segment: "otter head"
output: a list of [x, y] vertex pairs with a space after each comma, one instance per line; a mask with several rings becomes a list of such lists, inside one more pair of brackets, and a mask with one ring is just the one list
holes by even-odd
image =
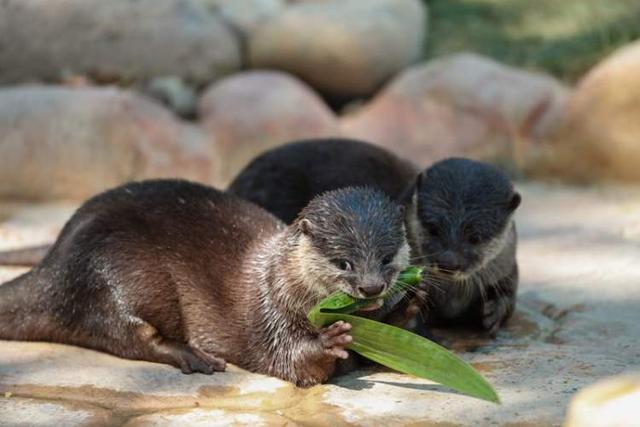
[[519, 205], [522, 197], [514, 190], [509, 179], [502, 171], [485, 163], [459, 158], [452, 158], [438, 162], [418, 175], [411, 200], [408, 204], [407, 222], [413, 246], [421, 260], [421, 264], [432, 267], [434, 273], [446, 275], [454, 280], [464, 280], [484, 266], [501, 252], [511, 225], [512, 214]]
[[299, 237], [297, 258], [306, 284], [315, 288], [319, 294], [328, 294], [336, 290], [341, 290], [356, 298], [372, 298], [382, 295], [395, 281], [399, 272], [408, 266], [409, 248], [406, 240], [403, 222], [403, 208], [378, 191], [366, 188], [346, 188], [325, 193], [313, 199], [300, 214], [293, 225]]

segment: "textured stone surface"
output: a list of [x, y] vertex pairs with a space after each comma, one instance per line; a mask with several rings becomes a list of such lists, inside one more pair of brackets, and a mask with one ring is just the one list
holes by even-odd
[[[37, 403], [69, 404], [72, 412], [100, 407], [116, 420], [132, 426], [163, 425], [303, 424], [334, 427], [348, 423], [358, 426], [452, 425], [551, 426], [563, 424], [571, 398], [581, 389], [606, 377], [636, 370], [640, 363], [640, 313], [640, 264], [640, 190], [609, 187], [594, 189], [557, 187], [529, 184], [519, 186], [524, 200], [517, 218], [520, 234], [519, 258], [522, 279], [515, 318], [493, 341], [480, 334], [462, 331], [436, 331], [494, 384], [504, 402], [500, 407], [451, 392], [442, 386], [379, 369], [362, 370], [305, 391], [276, 379], [250, 374], [232, 367], [225, 374], [185, 376], [169, 366], [125, 360], [87, 350], [53, 344], [1, 342], [0, 347], [0, 396], [11, 391], [13, 399], [37, 399]], [[40, 242], [60, 227], [71, 206], [22, 206], [15, 204], [0, 208], [0, 243], [7, 247], [19, 243]], [[25, 270], [0, 268], [0, 279], [7, 279]], [[601, 406], [610, 408], [625, 402], [606, 392], [608, 400]], [[632, 421], [640, 417], [637, 404], [626, 404]]]
[[220, 16], [228, 22], [242, 37], [244, 41], [265, 22], [281, 13], [286, 4], [285, 0], [202, 0], [215, 8]]
[[[633, 182], [640, 182], [640, 119], [640, 40], [618, 50], [595, 67], [579, 82], [568, 103], [564, 123], [557, 137], [550, 141], [541, 151], [539, 160], [531, 165], [532, 173], [542, 177], [550, 175], [581, 181], [594, 181], [611, 180]], [[579, 161], [575, 160], [579, 153]]]
[[19, 398], [14, 397], [10, 394], [0, 396], [0, 425], [5, 426], [18, 427], [49, 426], [66, 426], [70, 427], [81, 426], [99, 426], [110, 425], [116, 422], [109, 411], [88, 405], [65, 402], [53, 402]]
[[224, 411], [216, 409], [194, 409], [192, 410], [182, 410], [167, 412], [162, 412], [141, 416], [133, 419], [126, 423], [124, 427], [165, 426], [223, 427], [232, 426], [247, 426], [264, 427], [277, 425], [282, 426], [294, 426], [287, 418], [276, 415], [251, 413], [233, 412]]
[[300, 77], [322, 92], [332, 95], [347, 96], [370, 94], [389, 77], [420, 57], [422, 44], [425, 37], [426, 11], [422, 3], [416, 0], [335, 0], [318, 2], [304, 2], [292, 5], [257, 29], [249, 41], [249, 58], [251, 66], [257, 68], [274, 68], [288, 71]]
[[596, 427], [619, 426], [631, 426], [638, 423], [638, 419], [640, 400], [640, 373], [624, 375], [601, 381], [587, 388], [576, 395], [571, 404], [567, 418], [566, 427]]
[[161, 106], [132, 93], [111, 88], [73, 88], [38, 86], [0, 89], [0, 196], [32, 199], [61, 198], [84, 198], [128, 180], [145, 178], [178, 176], [212, 183], [217, 159], [212, 138], [207, 139], [200, 129], [181, 122]]
[[175, 76], [161, 77], [152, 79], [143, 89], [143, 92], [160, 102], [182, 117], [193, 118], [196, 112], [198, 100], [194, 88], [185, 83], [183, 79]]
[[51, 2], [47, 0], [8, 0], [0, 3], [0, 38], [3, 42], [0, 51], [0, 83], [12, 83], [43, 79], [58, 80], [66, 74], [87, 74], [99, 80], [142, 80], [159, 76], [174, 75], [199, 83], [206, 83], [239, 68], [241, 60], [238, 42], [222, 20], [200, 0], [127, 0], [113, 1], [91, 0], [70, 0]]
[[200, 113], [204, 127], [215, 140], [225, 163], [221, 165], [220, 183], [227, 182], [252, 159], [261, 152], [292, 140], [313, 137], [334, 136], [339, 133], [337, 121], [334, 115], [319, 97], [306, 85], [294, 77], [281, 72], [261, 71], [254, 71], [237, 74], [222, 80], [207, 89], [200, 101]]
[[485, 160], [522, 162], [525, 147], [520, 145], [541, 140], [557, 128], [568, 90], [551, 77], [509, 67], [478, 55], [465, 53], [448, 56], [411, 67], [401, 73], [369, 104], [342, 119], [343, 130], [347, 135], [372, 141], [395, 150], [424, 164], [452, 155], [464, 155]]
[[284, 396], [295, 387], [278, 379], [249, 374], [238, 368], [230, 367], [226, 372], [209, 376], [201, 374], [185, 375], [175, 368], [166, 365], [120, 359], [103, 353], [67, 346], [44, 343], [12, 343], [6, 346], [4, 341], [0, 354], [0, 394], [8, 392], [18, 396], [27, 396], [42, 399], [63, 399], [130, 411], [155, 410], [169, 408], [192, 407], [202, 405], [237, 408], [276, 405], [271, 394]]

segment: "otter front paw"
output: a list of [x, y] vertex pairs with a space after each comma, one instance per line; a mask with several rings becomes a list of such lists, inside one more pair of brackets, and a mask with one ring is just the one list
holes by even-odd
[[351, 325], [343, 321], [337, 321], [331, 325], [320, 330], [319, 338], [324, 350], [325, 355], [341, 359], [347, 359], [349, 355], [345, 348], [346, 345], [353, 341], [352, 336], [346, 333], [351, 330]]
[[482, 325], [484, 329], [488, 331], [491, 335], [495, 335], [504, 322], [510, 317], [514, 307], [514, 300], [509, 296], [498, 296], [494, 299], [490, 299], [484, 302], [482, 310]]

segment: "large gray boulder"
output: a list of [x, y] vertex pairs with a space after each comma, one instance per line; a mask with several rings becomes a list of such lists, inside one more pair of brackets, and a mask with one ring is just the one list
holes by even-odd
[[337, 120], [334, 114], [308, 86], [297, 79], [285, 73], [273, 71], [252, 71], [237, 74], [221, 80], [207, 89], [201, 99], [199, 111], [204, 129], [214, 139], [224, 161], [221, 167], [218, 182], [223, 183], [231, 179], [256, 156], [264, 151], [292, 140], [305, 138], [335, 136], [339, 134]]
[[591, 182], [604, 180], [640, 183], [640, 40], [617, 50], [590, 71], [579, 82], [568, 103], [561, 129], [556, 136], [541, 148], [539, 157], [531, 164], [531, 173], [540, 177], [555, 176], [580, 182]]
[[203, 0], [117, 0], [113, 1], [91, 0], [8, 0], [0, 2], [0, 84], [36, 80], [57, 80], [68, 74], [86, 74], [98, 80], [143, 80], [158, 76], [177, 76], [196, 83], [207, 83], [240, 67], [241, 57], [237, 39], [213, 9], [207, 7]]
[[440, 58], [410, 67], [393, 79], [385, 89], [361, 109], [342, 118], [342, 128], [347, 135], [376, 142], [425, 165], [449, 156], [466, 156], [489, 161], [522, 163], [528, 143], [544, 139], [558, 128], [562, 111], [568, 95], [568, 89], [552, 77], [507, 66], [476, 54], [462, 53]]
[[422, 2], [415, 0], [335, 0], [331, 1], [297, 3], [290, 6], [282, 13], [265, 23], [253, 33], [249, 43], [249, 59], [251, 67], [281, 69], [297, 75], [320, 91], [329, 95], [343, 96], [367, 95], [372, 93], [388, 78], [421, 56], [426, 26], [426, 10]]
[[206, 182], [212, 182], [217, 161], [212, 140], [207, 140], [198, 128], [182, 123], [161, 106], [132, 93], [111, 88], [100, 89], [28, 86], [0, 90], [0, 197], [25, 199], [84, 198], [129, 180], [156, 177], [178, 176]]

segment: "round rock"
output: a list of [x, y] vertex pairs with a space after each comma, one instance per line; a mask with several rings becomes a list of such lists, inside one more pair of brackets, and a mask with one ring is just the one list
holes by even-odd
[[177, 176], [207, 182], [213, 179], [216, 159], [214, 149], [199, 129], [182, 123], [162, 107], [144, 98], [128, 92], [110, 88], [101, 89], [30, 86], [0, 90], [0, 170], [0, 197], [25, 199], [84, 198], [129, 180], [156, 177]]
[[388, 147], [425, 165], [451, 155], [463, 155], [483, 160], [522, 163], [527, 142], [544, 138], [558, 126], [560, 114], [567, 95], [567, 89], [551, 77], [512, 68], [474, 54], [456, 54], [409, 68], [392, 81], [372, 102], [342, 119], [343, 130], [349, 136], [366, 139]]
[[248, 37], [251, 34], [261, 25], [281, 12], [286, 5], [286, 0], [204, 0], [214, 7], [222, 18], [244, 37]]
[[564, 123], [558, 135], [544, 147], [543, 153], [537, 164], [533, 165], [533, 173], [540, 176], [558, 176], [581, 182], [591, 182], [601, 180], [640, 182], [640, 40], [615, 52], [592, 70], [579, 82], [569, 101]]
[[217, 143], [224, 162], [218, 182], [227, 182], [255, 156], [266, 150], [295, 139], [332, 136], [338, 135], [337, 121], [333, 113], [309, 87], [295, 78], [280, 72], [255, 71], [237, 74], [219, 81], [207, 90], [201, 99], [200, 112], [204, 127]]
[[282, 13], [262, 25], [252, 36], [249, 43], [249, 61], [253, 68], [274, 68], [288, 71], [300, 77], [327, 95], [345, 97], [371, 94], [387, 79], [420, 57], [426, 29], [426, 10], [422, 2], [415, 0], [333, 0], [317, 2], [305, 2], [293, 4]]
[[86, 74], [99, 81], [129, 80], [143, 80], [158, 76], [175, 75], [197, 83], [207, 83], [240, 67], [241, 60], [238, 42], [224, 22], [201, 0], [139, 0], [113, 1], [91, 0], [67, 0], [52, 6], [50, 0], [8, 0], [0, 3], [0, 84], [36, 80], [58, 80], [66, 75]]
[[579, 392], [573, 399], [570, 405], [565, 426], [570, 427], [596, 427], [631, 426], [637, 423], [640, 418], [640, 409], [638, 405], [640, 401], [640, 373], [634, 373], [608, 378], [586, 388]]

